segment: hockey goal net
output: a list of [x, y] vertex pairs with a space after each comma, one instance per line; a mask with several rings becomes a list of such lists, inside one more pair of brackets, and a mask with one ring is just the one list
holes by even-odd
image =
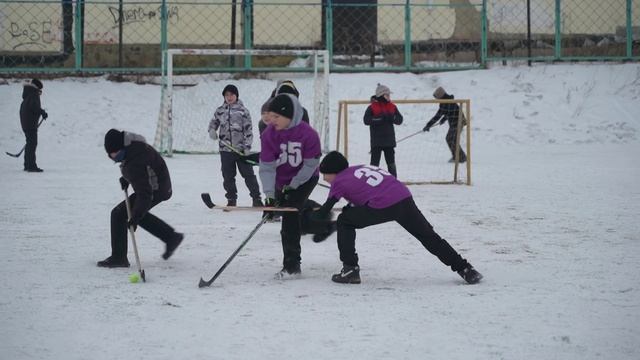
[[[329, 79], [328, 54], [327, 50], [249, 50], [217, 49], [168, 49], [163, 60], [163, 72], [160, 111], [154, 142], [155, 148], [164, 154], [170, 156], [174, 153], [217, 153], [217, 143], [211, 140], [207, 132], [208, 125], [217, 107], [223, 104], [222, 91], [227, 84], [234, 84], [239, 89], [239, 98], [250, 112], [253, 124], [254, 134], [253, 150], [259, 150], [258, 124], [263, 103], [268, 100], [279, 80], [292, 80], [300, 94], [299, 100], [309, 113], [310, 123], [320, 136], [325, 153], [329, 148]], [[286, 66], [270, 67], [258, 65], [272, 63], [286, 61]]]
[[[396, 142], [395, 157], [398, 179], [407, 184], [471, 184], [471, 135], [470, 128], [471, 112], [470, 100], [464, 99], [442, 100], [433, 99], [419, 100], [393, 100], [404, 119], [402, 125], [395, 125]], [[369, 164], [371, 159], [369, 129], [363, 122], [363, 117], [370, 100], [343, 100], [339, 101], [336, 143], [336, 148], [346, 156], [351, 164]], [[436, 114], [441, 103], [455, 103], [460, 107], [458, 123], [466, 122], [467, 126], [459, 126], [449, 135], [454, 137], [456, 146], [461, 147], [466, 156], [466, 161], [462, 162], [461, 155], [454, 156], [446, 140], [450, 128], [447, 122], [441, 125], [437, 122], [427, 133], [422, 131], [427, 122]], [[379, 167], [387, 168], [383, 153]]]

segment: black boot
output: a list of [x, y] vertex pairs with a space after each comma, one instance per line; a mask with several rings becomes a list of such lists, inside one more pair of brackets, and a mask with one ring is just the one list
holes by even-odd
[[176, 249], [181, 243], [183, 241], [184, 235], [184, 234], [176, 232], [173, 239], [169, 242], [167, 242], [166, 249], [162, 256], [163, 259], [166, 260], [170, 258]]
[[112, 268], [129, 267], [130, 265], [127, 258], [126, 257], [122, 259], [116, 259], [111, 256], [101, 261], [96, 262], [98, 267]]
[[471, 284], [475, 284], [479, 283], [483, 276], [470, 265], [468, 265], [463, 269], [458, 271], [458, 273], [467, 283]]
[[332, 275], [332, 281], [337, 283], [352, 284], [361, 284], [361, 279], [359, 275], [359, 266], [354, 266], [344, 265], [340, 273]]

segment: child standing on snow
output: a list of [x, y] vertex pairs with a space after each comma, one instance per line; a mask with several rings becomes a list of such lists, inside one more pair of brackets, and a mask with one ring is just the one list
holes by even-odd
[[359, 272], [358, 257], [355, 247], [356, 230], [394, 220], [421, 242], [428, 251], [439, 258], [441, 262], [448, 266], [470, 284], [478, 283], [482, 279], [482, 275], [453, 249], [450, 244], [439, 236], [417, 207], [408, 188], [389, 173], [377, 167], [366, 165], [349, 166], [347, 159], [340, 152], [332, 151], [324, 157], [319, 168], [324, 178], [331, 186], [327, 201], [313, 214], [321, 219], [326, 217], [330, 210], [343, 197], [353, 205], [345, 207], [337, 219], [337, 230], [338, 246], [343, 267], [341, 272], [332, 276], [332, 281], [340, 283], [357, 284], [361, 282]]
[[[454, 103], [441, 103], [437, 112], [428, 122], [423, 129], [426, 133], [438, 120], [442, 125], [446, 120], [450, 126], [445, 138], [447, 144], [453, 157], [448, 162], [454, 162], [456, 157], [455, 151], [456, 147], [456, 141], [458, 132], [459, 116], [462, 115], [462, 126], [467, 125], [463, 114], [460, 114], [460, 108], [458, 104]], [[442, 87], [438, 87], [433, 93], [433, 97], [437, 99], [454, 99], [454, 95], [449, 95]], [[467, 159], [466, 155], [459, 145], [459, 162], [464, 163]]]
[[251, 206], [263, 206], [258, 183], [255, 175], [252, 166], [241, 160], [241, 155], [236, 152], [240, 152], [249, 155], [253, 138], [251, 117], [248, 110], [239, 99], [239, 93], [237, 87], [233, 85], [228, 85], [223, 89], [224, 103], [216, 109], [213, 119], [210, 121], [208, 131], [213, 140], [219, 140], [219, 146], [221, 161], [221, 169], [223, 177], [223, 186], [226, 192], [227, 206], [237, 206], [237, 189], [235, 179], [237, 169], [243, 178], [253, 200]]
[[23, 88], [23, 92], [22, 96], [23, 100], [20, 107], [20, 114], [21, 126], [25, 135], [26, 141], [24, 159], [24, 171], [31, 172], [44, 172], [36, 165], [36, 153], [38, 134], [38, 120], [41, 115], [43, 120], [47, 119], [48, 115], [41, 107], [40, 96], [42, 93], [43, 85], [41, 81], [37, 79], [32, 79], [31, 83], [26, 83]]
[[[318, 166], [321, 153], [320, 139], [316, 131], [307, 123], [302, 121], [303, 109], [297, 98], [290, 94], [281, 94], [273, 98], [269, 104], [271, 123], [262, 133], [259, 172], [266, 199], [265, 206], [282, 206], [295, 207], [301, 210], [319, 180]], [[301, 231], [301, 220], [299, 212], [287, 212], [282, 214], [281, 237], [283, 252], [283, 269], [276, 274], [276, 278], [282, 279], [300, 276], [301, 249], [300, 245]], [[266, 212], [264, 217], [270, 218], [274, 212]]]
[[382, 152], [384, 152], [388, 170], [394, 177], [397, 177], [397, 173], [395, 161], [395, 149], [396, 143], [394, 125], [400, 125], [404, 119], [395, 105], [390, 101], [390, 90], [386, 85], [378, 84], [374, 95], [371, 99], [371, 103], [367, 108], [364, 115], [363, 121], [365, 125], [369, 126], [370, 130], [371, 159], [370, 164], [375, 166], [379, 166]]

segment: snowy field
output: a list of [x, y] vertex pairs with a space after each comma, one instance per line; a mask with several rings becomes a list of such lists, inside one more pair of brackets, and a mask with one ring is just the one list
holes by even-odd
[[[109, 256], [109, 210], [124, 197], [118, 185], [119, 170], [105, 155], [102, 136], [112, 126], [154, 137], [160, 96], [158, 86], [108, 82], [104, 78], [45, 80], [42, 102], [50, 117], [39, 131], [38, 164], [46, 172], [34, 174], [22, 172], [22, 159], [0, 156], [1, 201], [0, 214], [0, 359], [564, 359], [640, 359], [640, 160], [640, 64], [582, 64], [497, 67], [488, 70], [430, 74], [331, 74], [332, 120], [340, 99], [368, 99], [379, 81], [391, 87], [394, 98], [427, 98], [439, 84], [460, 98], [471, 98], [473, 114], [473, 186], [411, 186], [416, 202], [436, 229], [485, 276], [484, 282], [471, 286], [461, 280], [396, 224], [384, 224], [357, 232], [362, 285], [332, 284], [329, 276], [341, 268], [334, 236], [317, 245], [308, 236], [302, 239], [302, 279], [282, 282], [272, 279], [282, 263], [278, 224], [265, 224], [211, 288], [198, 289], [199, 277], [210, 278], [259, 221], [259, 213], [226, 213], [207, 210], [199, 200], [199, 192], [210, 191], [219, 201], [224, 196], [217, 155], [180, 155], [167, 159], [174, 185], [174, 197], [153, 211], [187, 236], [170, 261], [161, 260], [162, 243], [141, 230], [137, 237], [148, 283], [130, 284], [127, 277], [136, 269], [97, 269], [95, 262]], [[24, 144], [18, 116], [22, 85], [12, 80], [0, 86], [0, 149], [16, 153]], [[248, 193], [239, 177], [240, 203], [249, 203]], [[327, 189], [317, 188], [311, 198], [323, 202]], [[349, 135], [369, 138], [367, 129]]]

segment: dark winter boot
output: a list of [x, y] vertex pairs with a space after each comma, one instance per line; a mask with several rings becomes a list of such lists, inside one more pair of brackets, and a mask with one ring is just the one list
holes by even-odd
[[280, 280], [285, 280], [296, 279], [301, 277], [301, 269], [299, 264], [295, 264], [297, 265], [286, 266], [282, 268], [279, 272], [275, 274], [275, 279]]
[[169, 242], [167, 243], [165, 252], [162, 254], [162, 258], [165, 260], [169, 259], [172, 255], [176, 249], [181, 243], [183, 241], [184, 235], [184, 234], [176, 232], [173, 239]]
[[354, 266], [344, 265], [340, 273], [332, 275], [332, 281], [337, 283], [352, 284], [361, 284], [361, 279], [359, 275], [359, 266]]
[[312, 240], [317, 243], [321, 242], [325, 240], [334, 233], [337, 229], [337, 221], [333, 221], [329, 224], [328, 228], [328, 232], [321, 234], [317, 234], [313, 235]]
[[38, 173], [43, 172], [43, 169], [39, 168], [36, 166], [37, 167], [25, 168], [24, 171]]
[[129, 267], [130, 265], [127, 258], [121, 259], [116, 259], [110, 256], [104, 260], [96, 262], [98, 267], [112, 268]]
[[261, 199], [259, 198], [254, 198], [252, 201], [252, 207], [263, 207], [264, 205]]
[[470, 265], [468, 265], [463, 269], [458, 271], [458, 273], [467, 283], [471, 284], [475, 284], [479, 283], [483, 276]]

